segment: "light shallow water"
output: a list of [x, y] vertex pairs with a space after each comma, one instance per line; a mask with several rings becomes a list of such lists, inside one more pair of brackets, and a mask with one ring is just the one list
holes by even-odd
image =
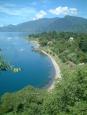
[[7, 92], [11, 92], [16, 91], [25, 87], [29, 85], [36, 87], [41, 88], [45, 86], [50, 83], [50, 82], [53, 78], [54, 72], [54, 68], [52, 63], [50, 59], [45, 55], [38, 52], [36, 52], [32, 51], [32, 44], [28, 42], [23, 38], [27, 35], [24, 33], [7, 33], [3, 32], [1, 33], [0, 34], [0, 48], [2, 49], [2, 53], [5, 60], [12, 65], [16, 66], [14, 67], [18, 67], [22, 68], [22, 71], [18, 73], [14, 73], [9, 71], [5, 72], [0, 72], [0, 94]]

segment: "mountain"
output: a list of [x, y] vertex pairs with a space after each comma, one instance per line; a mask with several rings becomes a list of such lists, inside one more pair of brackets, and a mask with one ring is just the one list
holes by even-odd
[[67, 32], [83, 32], [81, 33], [85, 32], [83, 33], [87, 32], [87, 19], [79, 17], [71, 16], [66, 16], [63, 18], [57, 18], [59, 17], [53, 18], [45, 18], [33, 21], [30, 21], [26, 22], [16, 25], [10, 25], [2, 27], [0, 27], [0, 31], [3, 32], [7, 31], [8, 32], [27, 32], [31, 34], [34, 33], [44, 32], [51, 31], [57, 31], [62, 32], [60, 31], [64, 32], [62, 31]]
[[40, 19], [35, 21], [31, 21], [20, 24], [17, 25], [16, 28], [17, 31], [20, 31], [32, 33], [44, 32], [46, 30], [47, 32], [46, 28], [50, 26], [49, 25], [53, 22], [56, 21], [56, 18], [51, 19], [45, 18], [44, 19]]
[[63, 18], [58, 19], [48, 26], [50, 27], [46, 28], [49, 30], [47, 31], [54, 31], [52, 30], [58, 31], [62, 32], [60, 31], [68, 32], [87, 32], [87, 19], [86, 19], [79, 17], [70, 16], [66, 16]]

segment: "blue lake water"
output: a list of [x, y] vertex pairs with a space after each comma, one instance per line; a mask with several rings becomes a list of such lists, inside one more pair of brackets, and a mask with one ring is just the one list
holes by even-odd
[[26, 36], [26, 34], [24, 33], [9, 33], [3, 32], [1, 33], [0, 34], [0, 48], [2, 49], [1, 53], [6, 61], [7, 62], [15, 67], [19, 67], [22, 68], [22, 71], [17, 73], [14, 73], [9, 71], [3, 72], [5, 71], [0, 72], [0, 94], [7, 92], [11, 92], [16, 91], [30, 85], [36, 87], [40, 88], [44, 87], [52, 81], [54, 73], [54, 70], [53, 65], [50, 59], [45, 55], [38, 52], [36, 52], [32, 51], [32, 46], [34, 45], [28, 42], [28, 41], [24, 39]]

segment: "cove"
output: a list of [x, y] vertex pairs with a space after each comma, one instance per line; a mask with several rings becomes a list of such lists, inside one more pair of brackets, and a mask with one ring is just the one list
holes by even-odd
[[14, 73], [10, 71], [5, 71], [7, 72], [1, 71], [0, 74], [0, 94], [2, 94], [8, 92], [12, 92], [17, 91], [23, 88], [28, 86], [32, 86], [37, 88], [41, 88], [45, 87], [49, 84], [50, 84], [53, 78], [55, 71], [54, 73], [54, 68], [52, 63], [50, 59], [45, 55], [41, 53], [33, 51], [32, 48], [35, 44], [30, 43], [26, 40], [24, 38], [28, 35], [27, 33], [9, 32], [0, 32], [0, 47], [2, 50], [1, 52], [6, 62], [13, 66], [14, 67], [19, 67], [23, 70], [21, 72], [15, 73]]

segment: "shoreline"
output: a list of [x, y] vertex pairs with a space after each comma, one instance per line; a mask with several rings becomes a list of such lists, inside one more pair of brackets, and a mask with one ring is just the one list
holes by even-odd
[[[52, 63], [55, 71], [55, 75], [53, 76], [54, 77], [50, 85], [48, 85], [47, 89], [49, 92], [55, 88], [55, 84], [57, 79], [58, 80], [58, 83], [61, 78], [61, 71], [60, 71], [59, 65], [57, 63], [53, 56], [51, 55], [50, 54], [43, 50], [42, 49], [40, 49], [40, 44], [38, 43], [38, 41], [35, 41], [35, 40], [30, 41], [34, 44], [37, 44], [38, 47], [37, 48], [35, 48], [37, 51], [39, 51], [45, 55], [48, 56], [49, 59], [51, 60]], [[59, 80], [58, 79], [59, 79]]]
[[54, 67], [55, 71], [55, 73], [54, 78], [52, 82], [47, 89], [49, 90], [47, 91], [50, 91], [54, 89], [55, 87], [56, 80], [61, 79], [60, 69], [59, 66], [53, 57], [54, 56], [52, 56], [45, 51], [44, 50], [40, 50], [41, 52], [49, 57]]

